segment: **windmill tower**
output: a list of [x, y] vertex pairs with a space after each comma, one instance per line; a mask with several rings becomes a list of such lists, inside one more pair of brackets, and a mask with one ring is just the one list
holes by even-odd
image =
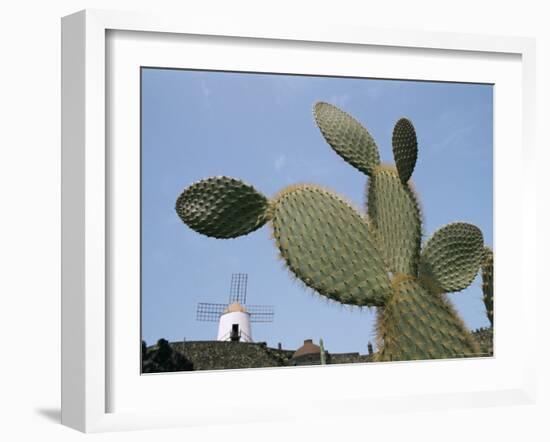
[[247, 286], [248, 274], [237, 273], [232, 275], [229, 297], [229, 301], [227, 304], [213, 303], [199, 303], [197, 307], [197, 313], [196, 320], [201, 321], [219, 322], [218, 328], [217, 341], [230, 341], [253, 342], [252, 337], [251, 323], [265, 322], [272, 322], [274, 315], [273, 306], [263, 305], [246, 305]]

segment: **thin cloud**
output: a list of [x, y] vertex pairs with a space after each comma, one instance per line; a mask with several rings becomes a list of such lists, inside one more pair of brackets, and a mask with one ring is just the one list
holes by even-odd
[[345, 107], [350, 101], [350, 96], [347, 94], [342, 94], [338, 95], [334, 95], [329, 98], [328, 102], [336, 106], [341, 107]]
[[380, 97], [382, 92], [380, 87], [374, 86], [368, 86], [365, 92], [369, 100], [375, 101]]
[[200, 84], [200, 93], [202, 94], [203, 100], [203, 105], [206, 109], [211, 107], [211, 97], [213, 92], [212, 90], [203, 79], [201, 79]]
[[209, 98], [211, 96], [212, 92], [212, 91], [206, 84], [204, 80], [201, 80], [201, 84], [200, 82], [201, 87], [201, 91], [203, 95], [205, 98]]
[[283, 154], [283, 155], [278, 156], [275, 161], [274, 164], [275, 171], [278, 173], [280, 173], [286, 163], [286, 155]]
[[450, 148], [457, 146], [457, 144], [464, 142], [465, 136], [472, 132], [476, 127], [475, 123], [467, 126], [457, 129], [453, 131], [448, 135], [440, 141], [432, 144], [431, 149], [436, 152], [441, 152]]

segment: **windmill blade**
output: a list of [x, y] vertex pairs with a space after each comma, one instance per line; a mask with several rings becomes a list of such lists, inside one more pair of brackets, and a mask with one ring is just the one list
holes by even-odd
[[197, 304], [196, 321], [203, 321], [218, 322], [219, 318], [224, 312], [228, 308], [228, 304], [202, 303]]
[[248, 275], [243, 273], [236, 273], [232, 275], [230, 289], [229, 304], [238, 303], [242, 305], [246, 304], [247, 283]]
[[247, 312], [250, 314], [250, 318], [251, 322], [273, 322], [274, 314], [274, 307], [269, 305], [247, 305], [246, 308]]

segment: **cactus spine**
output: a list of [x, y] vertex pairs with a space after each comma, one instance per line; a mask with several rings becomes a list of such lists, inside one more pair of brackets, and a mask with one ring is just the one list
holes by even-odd
[[275, 242], [287, 266], [296, 277], [320, 294], [343, 304], [377, 307], [377, 361], [463, 357], [479, 354], [479, 348], [444, 293], [462, 290], [471, 284], [485, 257], [484, 278], [485, 302], [492, 314], [492, 281], [486, 284], [488, 255], [484, 250], [482, 232], [475, 226], [462, 222], [449, 224], [440, 229], [421, 247], [421, 212], [410, 181], [416, 162], [418, 151], [416, 132], [410, 120], [403, 118], [396, 122], [391, 142], [396, 166], [381, 164], [378, 149], [372, 136], [358, 121], [336, 107], [326, 103], [317, 103], [314, 107], [314, 118], [325, 140], [345, 161], [369, 177], [367, 191], [367, 214], [362, 214], [337, 195], [326, 189], [311, 185], [296, 185], [288, 187], [269, 200], [251, 186], [233, 178], [223, 177], [208, 178], [190, 186], [177, 199], [176, 210], [181, 219], [190, 227], [200, 233], [217, 238], [234, 238], [249, 233], [270, 222]]

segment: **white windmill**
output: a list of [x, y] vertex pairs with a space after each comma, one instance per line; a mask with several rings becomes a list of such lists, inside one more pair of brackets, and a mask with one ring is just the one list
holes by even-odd
[[197, 313], [196, 320], [201, 321], [219, 322], [218, 328], [217, 341], [230, 341], [253, 342], [252, 337], [251, 323], [256, 322], [272, 322], [274, 315], [273, 306], [263, 305], [246, 305], [247, 281], [248, 277], [247, 274], [238, 273], [232, 275], [229, 299], [229, 303], [225, 304], [215, 303], [199, 303], [197, 307]]

